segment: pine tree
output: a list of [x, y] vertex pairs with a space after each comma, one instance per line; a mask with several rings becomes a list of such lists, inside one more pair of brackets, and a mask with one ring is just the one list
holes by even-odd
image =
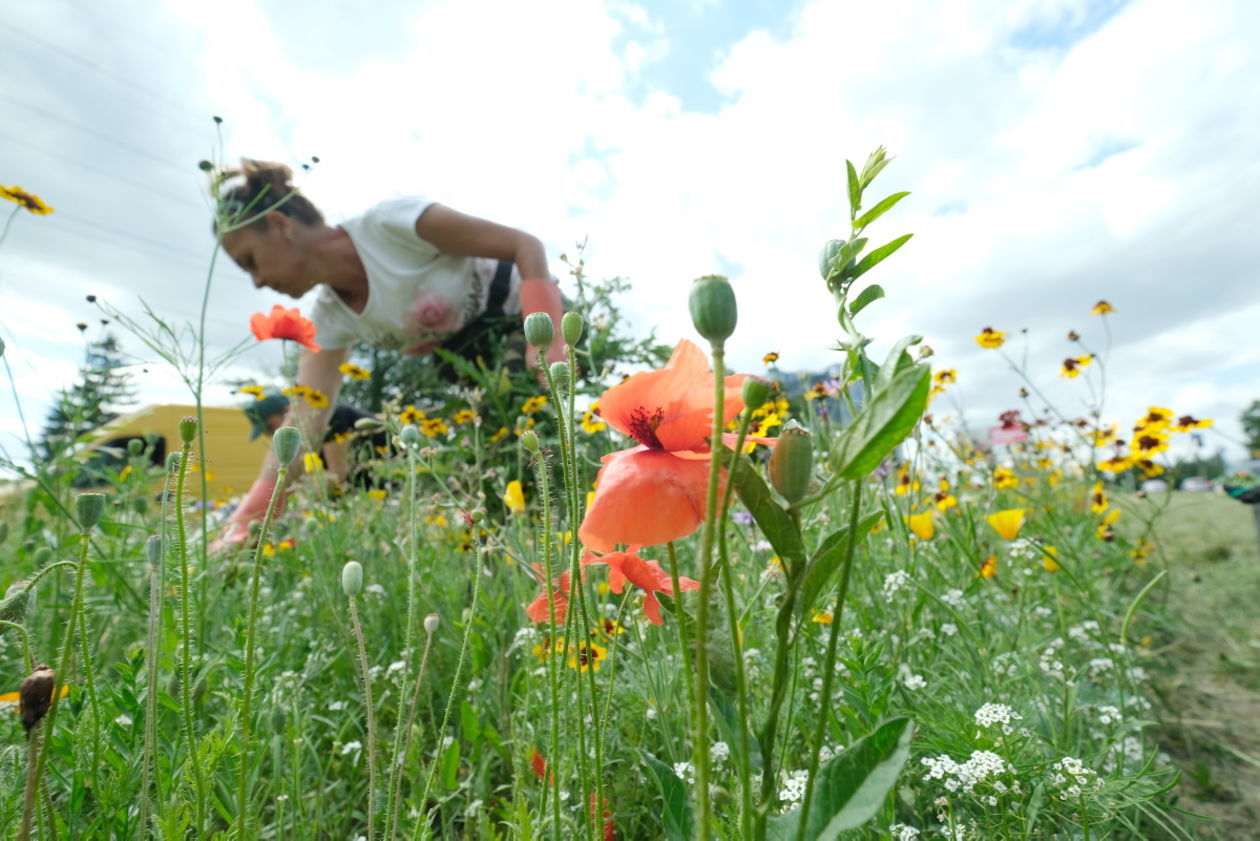
[[135, 391], [130, 381], [130, 375], [121, 370], [125, 365], [120, 344], [113, 335], [107, 333], [103, 338], [89, 343], [85, 351], [85, 360], [79, 371], [79, 381], [59, 394], [45, 422], [39, 445], [46, 457], [51, 458], [73, 443], [79, 436], [118, 417], [121, 411], [135, 402]]

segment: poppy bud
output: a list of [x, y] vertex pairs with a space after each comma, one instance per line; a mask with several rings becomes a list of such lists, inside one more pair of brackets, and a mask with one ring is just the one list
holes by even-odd
[[104, 513], [106, 498], [103, 494], [95, 493], [86, 493], [80, 495], [76, 500], [76, 510], [77, 518], [84, 532], [91, 530], [100, 520]]
[[277, 430], [273, 437], [273, 449], [281, 465], [286, 467], [294, 460], [301, 446], [301, 433], [296, 427], [286, 426]]
[[182, 443], [189, 444], [195, 440], [197, 433], [197, 418], [190, 416], [184, 416], [179, 422], [179, 432]]
[[538, 348], [548, 348], [554, 339], [554, 325], [550, 315], [544, 312], [536, 312], [528, 315], [524, 321], [524, 331], [527, 342], [532, 346]]
[[41, 664], [27, 677], [22, 682], [19, 688], [19, 705], [22, 724], [28, 733], [46, 714], [51, 704], [56, 683], [55, 673], [49, 666]]
[[127, 449], [129, 454], [133, 456], [138, 456], [142, 454], [144, 449], [144, 441], [138, 438], [133, 438], [127, 441]]
[[570, 384], [570, 370], [567, 362], [561, 361], [556, 361], [550, 365], [550, 376], [557, 389], [561, 391], [567, 391]]
[[344, 566], [342, 572], [342, 587], [347, 597], [353, 598], [361, 593], [363, 585], [363, 570], [361, 564], [355, 561], [348, 561]]
[[746, 409], [750, 411], [759, 407], [767, 402], [773, 390], [773, 384], [764, 378], [750, 375], [744, 381], [742, 385], [742, 398]]
[[8, 587], [3, 598], [0, 602], [0, 620], [22, 624], [29, 612], [32, 601], [33, 591], [27, 590], [28, 582], [24, 580], [18, 580]]
[[402, 444], [411, 447], [417, 445], [420, 440], [420, 434], [418, 429], [413, 425], [408, 425], [403, 427], [400, 433], [400, 440]]
[[538, 452], [540, 445], [537, 433], [532, 430], [526, 430], [521, 434], [520, 439], [521, 446], [526, 450], [530, 452]]
[[43, 546], [34, 551], [33, 561], [37, 569], [41, 568], [53, 559], [53, 550], [49, 547]]
[[198, 168], [202, 171], [207, 173], [213, 171], [213, 164], [208, 160], [204, 160], [198, 161]]
[[737, 308], [735, 295], [728, 279], [718, 275], [709, 275], [697, 279], [692, 283], [689, 295], [689, 310], [695, 327], [698, 333], [714, 345], [721, 345], [734, 331], [737, 320]]
[[812, 477], [814, 450], [811, 432], [794, 420], [789, 420], [783, 428], [769, 463], [768, 469], [772, 485], [790, 504], [794, 504], [806, 496]]
[[147, 540], [145, 546], [146, 557], [150, 565], [156, 568], [161, 562], [163, 555], [163, 543], [162, 538], [158, 535], [151, 535]]
[[584, 322], [582, 316], [576, 312], [568, 312], [562, 317], [561, 326], [561, 332], [565, 342], [570, 347], [576, 346], [582, 335], [584, 328]]
[[436, 613], [430, 613], [424, 618], [423, 625], [425, 632], [430, 635], [436, 631], [440, 622], [440, 616]]
[[169, 474], [174, 475], [178, 473], [181, 467], [182, 455], [180, 452], [171, 452], [167, 458], [167, 470]]

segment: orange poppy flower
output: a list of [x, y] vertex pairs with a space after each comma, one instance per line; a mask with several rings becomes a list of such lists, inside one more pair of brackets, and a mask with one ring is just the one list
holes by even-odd
[[[570, 575], [566, 569], [555, 582], [550, 594], [555, 606], [554, 611], [556, 625], [562, 625], [567, 618], [568, 602], [567, 594], [570, 588]], [[551, 613], [549, 606], [547, 589], [544, 585], [542, 592], [526, 607], [527, 616], [536, 624], [546, 623], [550, 621]], [[532, 568], [545, 580], [545, 573], [542, 567], [535, 563]]]
[[259, 341], [271, 339], [283, 339], [292, 340], [317, 353], [323, 348], [315, 342], [316, 328], [311, 321], [302, 316], [298, 308], [286, 309], [276, 304], [269, 315], [260, 312], [252, 315], [250, 321], [251, 330]]
[[[586, 564], [607, 564], [609, 568], [609, 586], [613, 593], [621, 594], [627, 581], [645, 591], [644, 611], [652, 623], [659, 626], [663, 624], [659, 602], [656, 597], [657, 592], [673, 596], [672, 577], [654, 560], [644, 560], [638, 556], [638, 546], [631, 546], [628, 552], [612, 552], [598, 556], [590, 555], [582, 561]], [[682, 590], [699, 590], [699, 582], [681, 576], [679, 582]]]
[[[599, 401], [601, 419], [637, 442], [639, 446], [606, 455], [597, 479], [597, 492], [580, 527], [579, 535], [586, 547], [599, 552], [610, 552], [616, 544], [653, 545], [680, 539], [694, 532], [704, 519], [707, 498], [713, 405], [713, 376], [704, 353], [690, 341], [681, 340], [664, 368], [640, 373], [606, 391]], [[746, 374], [726, 376], [722, 426], [742, 410], [741, 386]]]

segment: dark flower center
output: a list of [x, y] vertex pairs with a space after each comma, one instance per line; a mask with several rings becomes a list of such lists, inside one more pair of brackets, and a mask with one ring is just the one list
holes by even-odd
[[650, 413], [646, 407], [639, 406], [630, 413], [629, 430], [632, 437], [641, 444], [652, 449], [661, 450], [666, 449], [657, 436], [656, 431], [663, 420], [663, 411], [659, 406]]

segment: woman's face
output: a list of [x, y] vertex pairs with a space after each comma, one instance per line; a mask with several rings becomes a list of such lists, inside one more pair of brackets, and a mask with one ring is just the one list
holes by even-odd
[[272, 212], [265, 217], [265, 223], [222, 234], [221, 243], [225, 251], [241, 269], [250, 274], [256, 288], [269, 288], [294, 298], [300, 298], [313, 287], [305, 251], [301, 245], [302, 240], [300, 226], [279, 212]]

